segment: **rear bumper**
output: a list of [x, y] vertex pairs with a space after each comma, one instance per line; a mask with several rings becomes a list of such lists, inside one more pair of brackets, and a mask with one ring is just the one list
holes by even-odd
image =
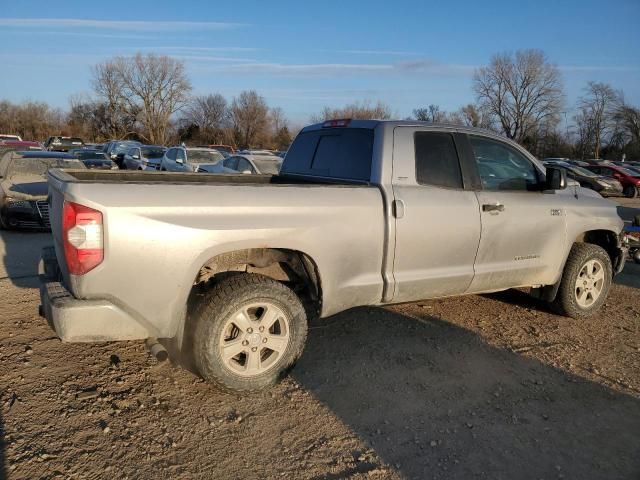
[[41, 285], [40, 289], [41, 303], [40, 312], [47, 320], [63, 342], [98, 342], [128, 340], [145, 339], [152, 336], [144, 326], [118, 306], [111, 302], [103, 299], [81, 300], [75, 298], [59, 280], [57, 261], [50, 249], [44, 249], [41, 264]]

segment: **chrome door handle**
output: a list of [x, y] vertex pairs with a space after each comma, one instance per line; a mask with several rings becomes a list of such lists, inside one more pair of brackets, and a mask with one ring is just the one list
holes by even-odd
[[392, 204], [392, 206], [393, 214], [395, 218], [400, 219], [404, 217], [405, 209], [405, 205], [403, 201], [398, 199], [395, 199]]
[[485, 212], [501, 212], [505, 209], [504, 205], [498, 202], [491, 204], [483, 204], [482, 207], [482, 211]]

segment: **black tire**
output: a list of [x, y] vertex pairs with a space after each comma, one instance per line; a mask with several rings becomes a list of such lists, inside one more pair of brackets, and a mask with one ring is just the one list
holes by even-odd
[[624, 196], [628, 198], [635, 198], [637, 195], [637, 190], [635, 186], [631, 185], [626, 185], [628, 186], [624, 187], [623, 192]]
[[[600, 307], [605, 303], [612, 281], [612, 266], [610, 258], [606, 251], [601, 247], [597, 245], [585, 243], [575, 243], [570, 252], [566, 263], [564, 269], [558, 293], [552, 305], [557, 312], [563, 315], [577, 319], [587, 318], [595, 314]], [[591, 260], [598, 260], [604, 268], [604, 278], [600, 295], [589, 307], [584, 307], [578, 304], [576, 292], [576, 282], [581, 271], [585, 264]]]
[[[194, 325], [193, 340], [193, 356], [196, 368], [205, 380], [231, 393], [258, 391], [275, 384], [292, 368], [302, 353], [307, 337], [307, 316], [302, 303], [296, 294], [282, 283], [261, 275], [244, 273], [227, 277], [214, 286], [196, 305], [191, 316], [191, 325]], [[268, 302], [281, 310], [288, 318], [289, 340], [284, 351], [267, 371], [251, 376], [243, 376], [232, 371], [223, 361], [220, 340], [231, 317], [241, 310], [243, 306], [261, 301]], [[239, 332], [238, 339], [243, 334]]]

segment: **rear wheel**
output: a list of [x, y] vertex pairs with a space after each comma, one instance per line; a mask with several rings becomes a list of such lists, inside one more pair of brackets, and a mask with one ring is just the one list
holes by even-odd
[[605, 302], [611, 285], [612, 277], [612, 267], [610, 258], [606, 251], [598, 245], [583, 243], [576, 243], [572, 248], [566, 263], [558, 292], [553, 305], [560, 314], [575, 318], [585, 318], [593, 315]]
[[285, 285], [270, 278], [254, 274], [237, 274], [220, 281], [196, 307], [193, 314], [195, 325], [193, 340], [195, 365], [204, 379], [230, 392], [243, 392], [259, 390], [274, 384], [294, 365], [303, 350], [307, 334], [307, 320], [305, 310], [298, 296]]
[[627, 198], [635, 198], [637, 195], [637, 191], [636, 187], [632, 185], [629, 185], [625, 187], [624, 186], [623, 193]]

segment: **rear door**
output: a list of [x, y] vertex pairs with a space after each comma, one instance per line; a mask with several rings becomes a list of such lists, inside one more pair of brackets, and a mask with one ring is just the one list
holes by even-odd
[[565, 207], [566, 195], [543, 193], [541, 187], [543, 174], [527, 156], [510, 144], [488, 137], [469, 135], [468, 139], [483, 187], [476, 193], [481, 212], [482, 232], [475, 267], [475, 276], [469, 289], [469, 293], [492, 291], [521, 286], [543, 285], [555, 282], [566, 252]]
[[393, 269], [396, 287], [393, 300], [400, 302], [464, 293], [472, 282], [474, 275], [474, 263], [480, 239], [480, 216], [473, 178], [469, 177], [469, 169], [460, 160], [469, 157], [461, 155], [456, 133], [408, 126], [395, 128], [394, 135], [392, 184], [396, 222], [396, 245]]

